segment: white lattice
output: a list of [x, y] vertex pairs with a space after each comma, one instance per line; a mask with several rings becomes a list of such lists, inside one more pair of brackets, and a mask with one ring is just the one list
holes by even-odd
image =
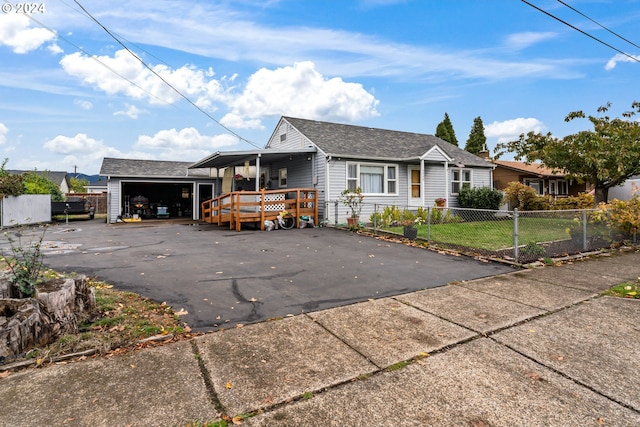
[[[278, 201], [285, 201], [285, 194], [267, 194], [263, 197], [265, 197], [265, 202]], [[280, 204], [268, 204], [270, 205], [265, 204], [264, 211], [281, 211], [285, 210], [285, 204], [284, 203]], [[261, 199], [258, 197], [258, 201]]]

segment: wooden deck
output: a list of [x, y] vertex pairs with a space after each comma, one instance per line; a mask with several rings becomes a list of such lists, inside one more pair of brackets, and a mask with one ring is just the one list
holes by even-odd
[[294, 217], [296, 222], [295, 227], [299, 227], [300, 216], [310, 216], [317, 225], [318, 217], [317, 189], [294, 188], [296, 189], [253, 191], [238, 191], [224, 194], [216, 198], [203, 202], [201, 206], [201, 220], [221, 226], [228, 224], [231, 230], [241, 231], [241, 223], [259, 223], [261, 231], [265, 228], [264, 224], [265, 220], [276, 221], [278, 215], [283, 211], [287, 211]]

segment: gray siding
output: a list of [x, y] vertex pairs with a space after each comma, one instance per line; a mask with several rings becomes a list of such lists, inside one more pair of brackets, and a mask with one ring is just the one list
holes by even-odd
[[451, 198], [446, 188], [445, 169], [443, 164], [425, 164], [425, 191], [424, 189], [425, 196], [424, 201], [425, 207], [434, 206], [436, 198]]
[[[272, 135], [271, 138], [267, 144], [267, 148], [278, 149], [280, 150], [304, 148], [311, 145], [306, 138], [299, 133], [292, 125], [282, 120], [279, 125]], [[286, 135], [284, 140], [282, 139], [282, 135]]]

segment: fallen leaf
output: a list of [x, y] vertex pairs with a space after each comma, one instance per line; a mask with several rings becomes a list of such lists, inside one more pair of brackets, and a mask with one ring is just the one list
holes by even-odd
[[604, 419], [601, 417], [600, 416], [597, 420], [598, 425], [604, 425]]
[[225, 388], [227, 389], [231, 389], [233, 387], [232, 383], [228, 382], [225, 384]]
[[236, 416], [232, 418], [232, 422], [234, 425], [238, 425], [242, 424], [243, 420], [243, 418], [239, 416]]
[[11, 374], [10, 371], [2, 371], [4, 372], [0, 372], [0, 379], [8, 377]]

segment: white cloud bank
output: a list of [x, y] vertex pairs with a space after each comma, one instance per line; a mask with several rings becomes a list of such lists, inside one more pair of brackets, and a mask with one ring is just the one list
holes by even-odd
[[89, 57], [78, 52], [66, 56], [59, 62], [67, 73], [80, 79], [86, 84], [111, 95], [123, 95], [137, 100], [144, 99], [153, 104], [172, 104], [180, 100], [181, 96], [161, 80], [169, 83], [201, 108], [210, 111], [216, 110], [216, 103], [232, 110], [220, 121], [226, 126], [239, 129], [244, 128], [262, 129], [261, 119], [287, 115], [292, 115], [315, 119], [344, 122], [351, 122], [379, 115], [376, 109], [378, 102], [373, 95], [366, 91], [361, 84], [345, 82], [340, 78], [327, 78], [317, 71], [313, 62], [300, 62], [293, 65], [272, 70], [263, 68], [250, 76], [242, 92], [235, 92], [235, 86], [227, 86], [233, 83], [238, 84], [236, 75], [215, 80], [213, 69], [202, 70], [192, 66], [184, 66], [174, 70], [164, 65], [151, 66], [161, 79], [125, 50], [119, 50], [112, 56], [99, 56]]
[[500, 122], [496, 121], [485, 126], [485, 137], [496, 138], [498, 143], [504, 143], [518, 139], [521, 134], [525, 134], [531, 131], [536, 132], [543, 132], [546, 128], [544, 123], [534, 118], [518, 118]]
[[231, 103], [232, 111], [223, 117], [222, 123], [229, 126], [254, 127], [258, 118], [268, 116], [273, 117], [287, 115], [322, 120], [344, 122], [352, 122], [379, 115], [376, 109], [379, 102], [359, 84], [345, 82], [340, 78], [326, 78], [316, 70], [314, 63], [306, 61], [295, 63], [293, 67], [289, 66], [270, 70], [263, 67], [251, 76], [242, 94]]
[[640, 55], [635, 56], [631, 55], [631, 57], [629, 56], [618, 53], [608, 61], [604, 68], [608, 71], [609, 71], [615, 68], [618, 62], [639, 62], [640, 60]]
[[0, 145], [1, 145], [5, 144], [7, 140], [7, 136], [8, 130], [7, 126], [2, 123], [0, 123]]
[[[17, 13], [0, 13], [0, 45], [5, 45], [11, 48], [15, 54], [24, 54], [37, 49], [44, 44], [56, 40], [56, 34], [44, 28], [31, 28], [29, 19], [26, 15]], [[54, 45], [50, 47], [50, 51], [54, 53], [58, 52], [59, 48]]]

